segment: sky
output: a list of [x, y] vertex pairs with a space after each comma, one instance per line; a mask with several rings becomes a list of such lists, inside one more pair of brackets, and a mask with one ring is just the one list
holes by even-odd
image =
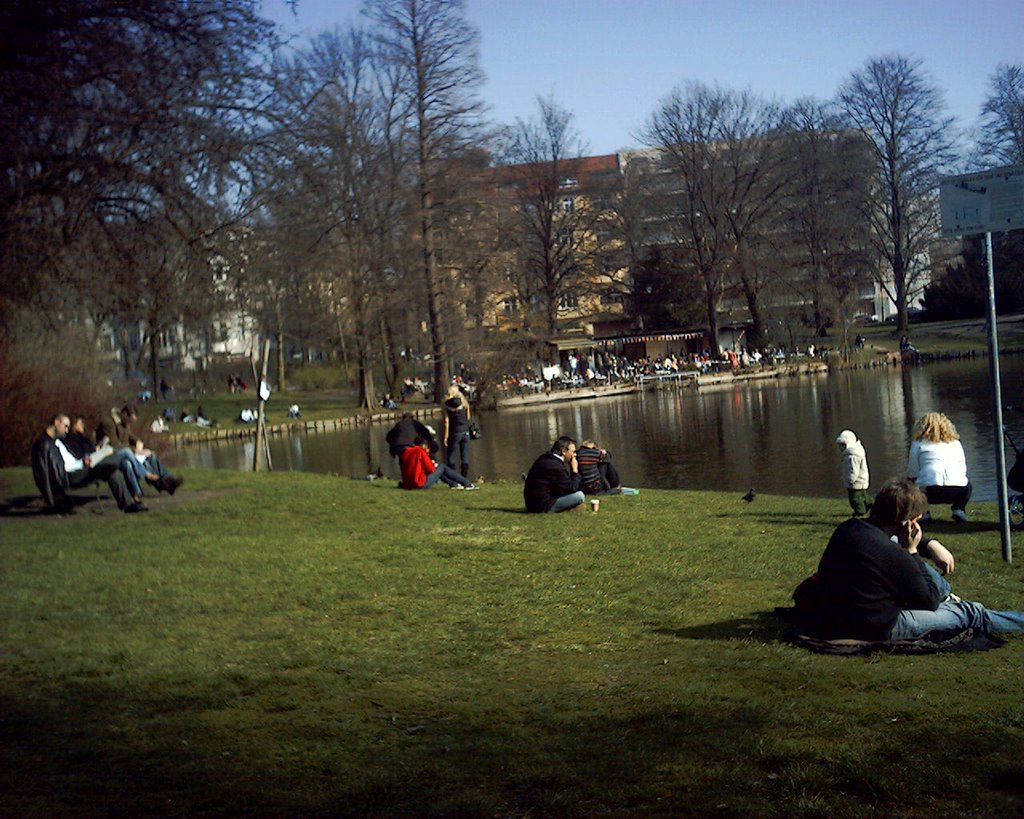
[[[993, 72], [999, 63], [1024, 64], [1024, 0], [666, 0], [466, 0], [466, 15], [480, 32], [480, 65], [487, 79], [480, 92], [494, 122], [509, 124], [536, 116], [538, 96], [549, 96], [574, 115], [574, 123], [591, 155], [643, 146], [639, 133], [661, 99], [677, 86], [691, 80], [754, 92], [786, 103], [809, 95], [823, 100], [832, 97], [845, 79], [870, 59], [891, 54], [922, 60], [925, 72], [944, 93], [949, 111], [963, 128], [974, 127]], [[264, 16], [283, 25], [299, 46], [312, 34], [360, 22], [361, 0], [299, 0], [296, 17], [283, 0], [263, 0]]]

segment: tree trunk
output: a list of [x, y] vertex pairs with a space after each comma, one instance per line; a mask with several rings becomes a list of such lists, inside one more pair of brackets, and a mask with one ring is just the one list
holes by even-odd
[[277, 348], [276, 366], [277, 376], [277, 389], [282, 391], [285, 387], [285, 335], [279, 328], [275, 335], [275, 341]]
[[705, 294], [706, 296], [706, 309], [709, 333], [710, 347], [710, 352], [713, 356], [717, 356], [719, 352], [719, 339], [717, 317], [717, 299], [715, 294], [710, 287], [706, 286]]
[[753, 327], [752, 328], [752, 339], [749, 340], [757, 350], [763, 349], [765, 336], [764, 325], [756, 290], [750, 284], [744, 273], [741, 278], [745, 298]]
[[150, 350], [150, 365], [152, 388], [152, 395], [154, 399], [159, 395], [158, 387], [160, 379], [159, 370], [159, 328], [151, 325], [150, 330], [149, 346]]
[[347, 378], [349, 376], [350, 364], [344, 329], [342, 322], [340, 317], [337, 317], [337, 323], [343, 367]]

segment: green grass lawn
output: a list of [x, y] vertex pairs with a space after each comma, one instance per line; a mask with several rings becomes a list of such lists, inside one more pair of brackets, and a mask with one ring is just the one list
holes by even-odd
[[[988, 337], [985, 319], [976, 319], [934, 322], [913, 322], [907, 334], [913, 345], [922, 353], [939, 355], [968, 352], [988, 352]], [[869, 348], [868, 354], [880, 351], [898, 352], [901, 333], [897, 332], [894, 325], [882, 323], [863, 326], [859, 325], [850, 330], [851, 342], [858, 332], [863, 335]], [[1015, 314], [1000, 317], [997, 323], [1000, 349], [1021, 349], [1024, 345], [1024, 315]]]
[[[108, 499], [67, 518], [0, 517], [0, 727], [0, 783], [3, 815], [297, 815], [670, 816], [694, 814], [859, 816], [1020, 815], [1024, 812], [1024, 639], [978, 654], [850, 657], [817, 656], [780, 640], [786, 624], [770, 613], [814, 567], [830, 531], [848, 512], [846, 501], [762, 496], [749, 506], [726, 494], [644, 490], [639, 496], [606, 498], [599, 513], [526, 516], [518, 484], [487, 484], [479, 492], [401, 492], [394, 484], [298, 473], [253, 474], [189, 471], [177, 496], [152, 499], [149, 515], [121, 516]], [[973, 505], [970, 525], [935, 524], [932, 530], [957, 554], [954, 590], [1002, 609], [1024, 607], [1021, 565], [1002, 563], [993, 506]], [[27, 470], [0, 471], [4, 497], [31, 493]]]

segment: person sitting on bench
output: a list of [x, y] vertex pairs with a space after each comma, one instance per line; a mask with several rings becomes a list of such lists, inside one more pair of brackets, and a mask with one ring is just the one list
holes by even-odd
[[88, 455], [83, 459], [76, 458], [64, 445], [63, 439], [71, 428], [70, 418], [65, 414], [61, 413], [54, 416], [44, 432], [33, 445], [32, 454], [33, 477], [47, 508], [66, 514], [72, 510], [72, 504], [66, 493], [69, 489], [80, 488], [98, 480], [106, 480], [120, 510], [130, 513], [148, 511], [144, 505], [133, 502], [116, 458], [108, 457], [95, 464]]

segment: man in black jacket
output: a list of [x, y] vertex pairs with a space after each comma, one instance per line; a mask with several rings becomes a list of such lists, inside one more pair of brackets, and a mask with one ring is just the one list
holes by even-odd
[[430, 454], [435, 453], [439, 449], [432, 430], [413, 417], [412, 413], [404, 413], [401, 418], [386, 435], [386, 440], [389, 445], [390, 454], [394, 457], [398, 457], [406, 448], [413, 446], [417, 437], [421, 437], [427, 442]]
[[538, 457], [527, 474], [524, 489], [524, 498], [527, 510], [532, 513], [559, 512], [574, 508], [583, 503], [585, 499], [584, 493], [580, 490], [580, 480], [576, 454], [576, 443], [574, 439], [562, 435], [555, 441], [550, 450]]
[[[47, 507], [64, 514], [72, 509], [66, 490], [83, 487], [96, 480], [106, 480], [119, 508], [126, 512], [136, 512], [147, 511], [145, 506], [134, 502], [129, 493], [122, 473], [116, 460], [112, 457], [93, 465], [89, 458], [77, 459], [64, 446], [62, 440], [72, 426], [67, 414], [58, 414], [32, 446], [32, 467], [34, 480]], [[68, 463], [80, 464], [80, 468], [68, 470]]]
[[[1024, 631], [1024, 612], [988, 610], [980, 603], [962, 600], [953, 595], [943, 575], [954, 571], [953, 554], [936, 539], [924, 537], [918, 521], [927, 509], [927, 498], [915, 483], [907, 479], [889, 482], [878, 494], [867, 519], [851, 518], [836, 528], [819, 563], [817, 574], [820, 590], [816, 621], [809, 628], [822, 637], [876, 640], [917, 638], [929, 632], [973, 628], [986, 633]], [[923, 560], [925, 556], [935, 563], [942, 575]]]

